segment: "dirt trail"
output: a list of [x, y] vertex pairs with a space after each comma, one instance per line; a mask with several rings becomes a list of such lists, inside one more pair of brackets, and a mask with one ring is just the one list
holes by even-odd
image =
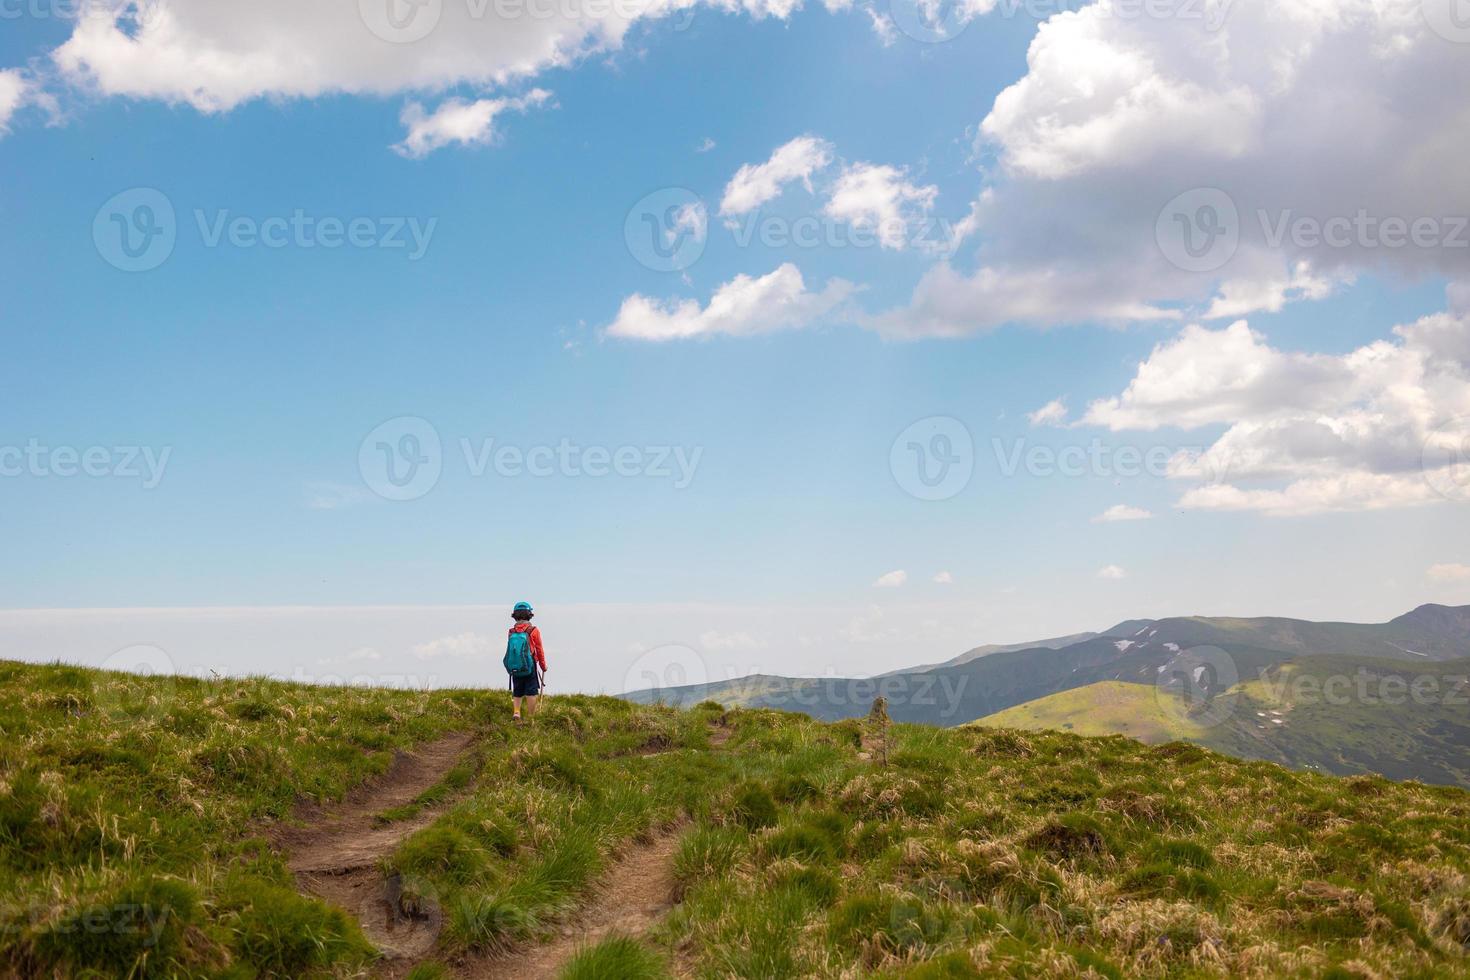
[[580, 915], [565, 925], [557, 936], [542, 945], [524, 948], [502, 956], [469, 960], [461, 964], [457, 975], [465, 980], [548, 980], [557, 976], [579, 949], [598, 942], [614, 933], [637, 937], [647, 932], [674, 904], [673, 860], [679, 838], [677, 830], [670, 830], [650, 842], [633, 844], [604, 876], [597, 891]]
[[397, 907], [396, 882], [383, 879], [377, 863], [407, 837], [432, 823], [441, 808], [429, 808], [411, 818], [379, 826], [373, 818], [382, 811], [407, 804], [439, 781], [465, 753], [473, 740], [469, 734], [457, 733], [407, 752], [399, 752], [387, 774], [353, 791], [342, 804], [328, 807], [309, 806], [297, 814], [304, 825], [282, 829], [275, 837], [276, 845], [288, 854], [288, 862], [301, 890], [337, 905], [358, 918], [367, 937], [390, 958], [419, 956], [429, 951], [439, 932], [439, 910], [430, 909], [420, 918], [402, 917]]

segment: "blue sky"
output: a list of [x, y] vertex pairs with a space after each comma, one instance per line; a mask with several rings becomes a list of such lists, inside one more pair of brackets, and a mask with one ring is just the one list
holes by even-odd
[[[952, 37], [926, 44], [893, 27], [915, 11], [890, 5], [653, 9], [616, 36], [595, 35], [580, 58], [516, 52], [514, 77], [493, 79], [509, 57], [429, 39], [355, 49], [318, 25], [160, 2], [136, 25], [122, 7], [73, 20], [34, 4], [0, 33], [0, 72], [21, 94], [1, 104], [0, 309], [7, 345], [0, 446], [104, 448], [111, 468], [133, 447], [168, 456], [153, 487], [146, 475], [64, 476], [65, 457], [0, 478], [1, 587], [8, 610], [152, 608], [114, 620], [13, 612], [1, 654], [100, 661], [135, 644], [158, 644], [179, 667], [262, 669], [240, 634], [180, 608], [313, 607], [334, 611], [271, 636], [270, 669], [357, 657], [369, 671], [436, 663], [441, 639], [464, 637], [436, 677], [467, 680], [498, 640], [498, 605], [530, 596], [581, 687], [611, 690], [646, 650], [681, 644], [718, 674], [735, 666], [817, 673], [940, 659], [976, 644], [1100, 628], [1124, 617], [1203, 613], [1381, 620], [1427, 600], [1463, 601], [1470, 575], [1461, 479], [1425, 480], [1416, 453], [1470, 412], [1460, 293], [1467, 258], [1453, 241], [1403, 249], [1266, 242], [1255, 213], [1453, 218], [1470, 212], [1462, 126], [1442, 88], [1469, 71], [1465, 44], [1349, 0], [1318, 24], [1237, 0], [1223, 28], [1098, 16], [1096, 4], [1049, 19], [983, 3], [948, 7]], [[1222, 186], [1238, 209], [1240, 245], [1225, 265], [1200, 273], [1173, 268], [1155, 221], [1179, 193]], [[934, 416], [961, 422], [973, 442], [972, 477], [946, 500], [918, 500], [890, 460], [899, 433]], [[675, 272], [645, 268], [624, 233], [640, 199], [672, 187], [700, 206], [699, 259]], [[463, 452], [493, 445], [636, 451], [638, 476], [473, 474]], [[438, 482], [412, 500], [387, 500], [362, 442], [383, 423], [395, 453], [408, 418], [426, 420], [440, 442]], [[210, 232], [236, 218], [249, 230], [298, 213], [409, 242], [405, 247], [270, 247]], [[106, 236], [147, 194], [167, 200], [175, 246], [154, 269], [122, 272]], [[1303, 133], [1323, 100], [1346, 99], [1345, 75], [1381, 97], [1381, 114], [1341, 126], [1382, 149], [1342, 156], [1351, 133]], [[1072, 476], [1003, 472], [1007, 452], [1096, 446], [1107, 461]], [[1112, 469], [1120, 447], [1205, 452], [1201, 465], [1131, 477]], [[805, 220], [838, 245], [741, 244], [742, 226], [781, 231]], [[1271, 80], [1252, 54], [1263, 38], [1301, 59], [1290, 85]], [[458, 608], [453, 614], [402, 613], [376, 642], [352, 607]], [[1183, 53], [1202, 40], [1226, 43], [1228, 73], [1200, 75]], [[1413, 61], [1345, 71], [1386, 36], [1410, 45]], [[250, 69], [239, 74], [170, 66], [213, 45]], [[776, 181], [756, 207], [727, 207], [742, 172]], [[312, 70], [259, 70], [261, 52], [313, 52]], [[780, 149], [806, 136], [814, 148], [794, 175], [769, 169]], [[901, 220], [888, 248], [860, 229], [888, 205]], [[82, 42], [89, 17], [124, 26], [112, 45]], [[934, 248], [981, 200], [980, 219], [952, 251]], [[488, 125], [444, 111], [480, 105]]]

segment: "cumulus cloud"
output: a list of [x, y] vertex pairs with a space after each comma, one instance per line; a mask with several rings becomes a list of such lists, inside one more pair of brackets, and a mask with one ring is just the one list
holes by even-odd
[[786, 185], [799, 180], [810, 192], [812, 175], [829, 165], [832, 159], [832, 147], [827, 141], [805, 134], [779, 146], [765, 163], [742, 165], [725, 187], [720, 207], [721, 216], [731, 217], [745, 214], [778, 197]]
[[1034, 426], [1041, 426], [1046, 425], [1059, 426], [1064, 424], [1068, 413], [1064, 399], [1057, 398], [1027, 415], [1029, 422]]
[[918, 186], [908, 181], [906, 171], [898, 167], [860, 162], [844, 168], [837, 180], [824, 210], [831, 219], [848, 223], [857, 228], [874, 231], [882, 248], [902, 250], [915, 238], [917, 232], [928, 218], [939, 190], [934, 185]]
[[809, 291], [797, 266], [787, 262], [765, 276], [757, 277], [741, 274], [716, 289], [707, 305], [702, 308], [697, 300], [661, 300], [635, 294], [624, 300], [614, 322], [606, 329], [609, 336], [638, 340], [663, 341], [715, 335], [743, 336], [808, 326], [834, 313], [854, 291], [851, 283], [833, 278], [820, 292]]
[[701, 633], [699, 637], [700, 645], [708, 652], [749, 650], [758, 650], [766, 647], [767, 643], [744, 631], [723, 632], [716, 630], [709, 630]]
[[897, 588], [902, 586], [907, 583], [908, 576], [906, 570], [894, 570], [881, 576], [873, 582], [873, 587], [878, 588]]
[[1126, 577], [1126, 570], [1115, 564], [1110, 564], [1100, 569], [1097, 573], [1097, 577], [1107, 580], [1120, 580]]
[[[650, 0], [635, 4], [499, 5], [485, 2], [420, 4], [409, 8], [407, 18], [389, 19], [389, 3], [300, 4], [289, 0], [264, 0], [244, 4], [228, 0], [132, 0], [116, 4], [84, 4], [68, 39], [52, 55], [66, 77], [105, 94], [186, 103], [203, 112], [225, 111], [251, 99], [312, 97], [335, 92], [379, 95], [405, 91], [436, 91], [463, 84], [494, 87], [572, 63], [589, 54], [618, 49], [635, 22], [665, 17], [695, 7], [695, 0]], [[801, 5], [795, 0], [717, 0], [707, 5], [760, 18], [787, 18]]]
[[954, 580], [952, 574], [947, 571], [939, 571], [931, 578], [935, 584], [942, 584], [944, 585], [953, 584]]
[[1393, 329], [1393, 336], [1341, 354], [1283, 351], [1242, 321], [1217, 330], [1192, 325], [1153, 350], [1122, 394], [1092, 402], [1082, 422], [1116, 431], [1223, 427], [1223, 432], [1202, 450], [1178, 453], [1169, 463], [1169, 476], [1196, 484], [1183, 493], [1178, 506], [1188, 509], [1256, 511], [1280, 516], [1404, 507], [1470, 496], [1470, 311], [1454, 304], [1451, 309]]
[[470, 101], [454, 98], [445, 100], [430, 113], [418, 101], [409, 102], [402, 110], [400, 120], [408, 130], [403, 141], [393, 146], [394, 151], [408, 158], [421, 158], [436, 150], [452, 144], [489, 144], [498, 134], [494, 127], [496, 117], [507, 111], [523, 112], [532, 107], [543, 105], [551, 99], [551, 93], [542, 89], [534, 89], [524, 96], [516, 98], [481, 99]]
[[491, 639], [485, 635], [472, 632], [463, 632], [413, 646], [412, 655], [421, 660], [432, 660], [442, 658], [470, 659], [479, 658], [494, 659], [496, 654], [495, 645]]
[[1470, 581], [1470, 566], [1462, 563], [1440, 563], [1430, 566], [1426, 571], [1426, 577], [1433, 581], [1442, 582], [1461, 582]]
[[[980, 126], [978, 152], [995, 160], [976, 205], [979, 248], [965, 267], [939, 264], [921, 279], [908, 304], [872, 319], [871, 326], [893, 336], [957, 336], [1007, 323], [1063, 323], [1230, 319], [1319, 297], [1362, 271], [1464, 276], [1465, 247], [1384, 247], [1386, 220], [1441, 219], [1438, 232], [1452, 238], [1456, 217], [1470, 213], [1470, 101], [1470, 59], [1430, 29], [1416, 4], [1363, 0], [1278, 5], [1252, 0], [1159, 0], [1148, 17], [1130, 16], [1121, 0], [1100, 0], [1043, 22], [1029, 47], [1026, 75], [998, 96]], [[1369, 228], [1333, 242], [1295, 233], [1299, 218], [1360, 220]], [[1218, 260], [1195, 268], [1185, 248], [1221, 240]], [[1351, 118], [1351, 127], [1322, 123]]]
[[1145, 509], [1123, 504], [1118, 504], [1109, 508], [1092, 520], [1097, 523], [1145, 520], [1153, 517], [1152, 513]]

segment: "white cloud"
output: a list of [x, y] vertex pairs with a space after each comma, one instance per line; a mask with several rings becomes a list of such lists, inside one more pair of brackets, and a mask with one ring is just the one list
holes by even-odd
[[743, 274], [717, 288], [703, 309], [696, 300], [659, 300], [635, 294], [625, 299], [614, 322], [606, 329], [609, 336], [644, 340], [661, 341], [723, 334], [741, 336], [807, 326], [833, 313], [853, 292], [853, 285], [840, 279], [831, 280], [821, 292], [809, 291], [798, 268], [788, 262], [767, 275], [755, 278]]
[[[645, 0], [629, 4], [506, 5], [444, 2], [393, 6], [386, 2], [302, 4], [289, 0], [189, 0], [84, 4], [67, 40], [52, 56], [65, 78], [108, 95], [186, 103], [203, 112], [224, 111], [257, 98], [309, 98], [332, 93], [383, 95], [407, 91], [436, 93], [457, 85], [498, 87], [549, 69], [571, 65], [589, 54], [619, 49], [632, 25], [693, 8], [694, 0]], [[751, 16], [787, 18], [801, 5], [797, 0], [715, 0], [710, 6]], [[388, 13], [408, 14], [406, 22], [390, 23]]]
[[1126, 571], [1121, 567], [1114, 564], [1110, 564], [1100, 569], [1097, 573], [1097, 577], [1107, 580], [1120, 580], [1126, 577]]
[[[1414, 278], [1463, 275], [1463, 249], [1427, 247], [1390, 248], [1356, 237], [1340, 246], [1276, 234], [1281, 217], [1443, 218], [1470, 213], [1470, 101], [1470, 57], [1429, 29], [1417, 3], [1359, 0], [1274, 4], [1256, 0], [1158, 0], [1156, 16], [1128, 16], [1120, 0], [1099, 0], [1041, 23], [1028, 52], [1026, 74], [996, 98], [980, 129], [979, 155], [996, 160], [977, 202], [978, 252], [964, 268], [938, 265], [922, 278], [908, 304], [872, 319], [871, 326], [891, 336], [957, 336], [1008, 323], [1037, 324], [1236, 317], [1320, 297], [1363, 270], [1385, 270]], [[1167, 203], [1186, 191], [1213, 188], [1226, 193], [1237, 215], [1222, 219], [1240, 238], [1231, 258], [1203, 274], [1171, 263], [1170, 226], [1156, 227]], [[1353, 125], [1326, 126], [1323, 119], [1353, 119]]]
[[487, 636], [473, 632], [464, 632], [442, 637], [432, 641], [415, 645], [412, 650], [412, 655], [421, 660], [430, 660], [442, 658], [470, 659], [475, 658], [495, 659], [499, 652], [495, 648], [495, 643]]
[[857, 228], [875, 231], [881, 247], [896, 250], [904, 249], [927, 219], [938, 194], [938, 188], [932, 185], [918, 186], [909, 182], [905, 170], [896, 167], [859, 162], [844, 168], [838, 178], [825, 208], [825, 213], [834, 220], [846, 222]]
[[0, 70], [0, 136], [9, 132], [9, 122], [14, 114], [26, 101], [30, 85], [19, 70]]
[[1470, 310], [1459, 308], [1462, 291], [1452, 290], [1452, 309], [1394, 329], [1393, 336], [1338, 355], [1282, 351], [1241, 321], [1216, 331], [1192, 325], [1153, 350], [1122, 394], [1092, 403], [1083, 422], [1119, 431], [1224, 426], [1224, 431], [1202, 450], [1178, 453], [1169, 463], [1169, 476], [1199, 484], [1183, 493], [1178, 506], [1189, 509], [1253, 511], [1282, 516], [1414, 506], [1463, 496], [1470, 482], [1470, 326]]
[[451, 144], [470, 145], [491, 143], [498, 134], [494, 126], [496, 117], [506, 111], [524, 112], [529, 108], [547, 103], [552, 94], [542, 89], [534, 89], [521, 98], [480, 99], [471, 102], [456, 98], [447, 99], [430, 113], [418, 101], [409, 102], [402, 110], [400, 120], [408, 130], [403, 141], [393, 146], [394, 151], [403, 156], [417, 159]]
[[936, 584], [953, 584], [954, 580], [952, 574], [947, 571], [940, 571], [933, 576], [932, 581]]
[[1192, 428], [1230, 421], [1268, 411], [1327, 409], [1339, 401], [1350, 378], [1350, 368], [1340, 359], [1321, 355], [1284, 353], [1273, 348], [1243, 320], [1217, 331], [1193, 324], [1154, 348], [1148, 359], [1141, 363], [1127, 389], [1119, 396], [1091, 403], [1082, 421], [1116, 430], [1170, 427]]
[[1274, 517], [1308, 516], [1321, 513], [1381, 510], [1439, 502], [1443, 500], [1420, 474], [1382, 474], [1350, 472], [1332, 476], [1294, 480], [1282, 489], [1251, 489], [1223, 483], [1209, 484], [1188, 491], [1181, 496], [1178, 506], [1184, 509], [1257, 512]]
[[883, 47], [890, 47], [898, 40], [898, 32], [894, 20], [888, 14], [880, 12], [874, 7], [870, 6], [865, 8], [870, 19], [872, 29]]
[[714, 139], [707, 136], [701, 142], [695, 149], [695, 153], [706, 153], [714, 149], [717, 145]]
[[306, 504], [309, 509], [318, 510], [334, 510], [371, 500], [372, 496], [364, 487], [325, 482], [314, 482], [306, 486]]
[[986, 266], [971, 276], [960, 272], [946, 261], [933, 267], [922, 276], [907, 306], [865, 318], [864, 324], [884, 335], [902, 338], [960, 337], [1008, 323], [1044, 325], [1098, 321], [1113, 323], [1172, 321], [1180, 319], [1181, 313], [1135, 298], [1150, 291], [1139, 268], [1121, 269], [1090, 261], [1073, 263], [1060, 254], [1055, 263]]
[[794, 139], [776, 149], [764, 164], [743, 164], [725, 187], [720, 208], [721, 215], [735, 216], [747, 213], [776, 198], [788, 183], [800, 180], [810, 192], [812, 175], [830, 164], [833, 151], [829, 143], [815, 136], [805, 135]]
[[381, 661], [384, 657], [378, 649], [370, 647], [358, 647], [341, 656], [320, 659], [318, 663], [323, 666], [338, 666]]
[[1220, 284], [1217, 295], [1204, 315], [1206, 319], [1215, 320], [1239, 317], [1258, 312], [1280, 312], [1289, 301], [1323, 299], [1333, 292], [1337, 282], [1330, 278], [1313, 276], [1309, 262], [1301, 260], [1289, 278], [1273, 278], [1269, 273], [1261, 276], [1228, 280]]
[[723, 632], [716, 630], [703, 631], [699, 636], [700, 645], [709, 652], [765, 649], [768, 644], [744, 631]]
[[1118, 504], [1109, 508], [1092, 520], [1097, 523], [1145, 520], [1152, 518], [1153, 514], [1148, 510], [1124, 504]]
[[1051, 401], [1035, 411], [1028, 413], [1027, 418], [1033, 426], [1051, 425], [1060, 426], [1064, 424], [1068, 414], [1064, 399], [1059, 398]]
[[902, 586], [907, 583], [908, 576], [906, 570], [895, 570], [886, 573], [873, 582], [873, 587], [878, 588], [897, 588]]
[[1436, 582], [1459, 582], [1470, 581], [1470, 566], [1462, 563], [1439, 563], [1429, 567], [1426, 572], [1426, 577]]
[[838, 637], [848, 643], [861, 645], [890, 642], [897, 639], [902, 635], [898, 626], [888, 624], [888, 620], [880, 607], [872, 606], [864, 613], [853, 616], [846, 625], [837, 630]]

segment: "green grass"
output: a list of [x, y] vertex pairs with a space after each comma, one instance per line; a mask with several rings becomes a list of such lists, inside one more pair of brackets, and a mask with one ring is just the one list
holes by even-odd
[[561, 972], [560, 980], [659, 980], [670, 976], [664, 957], [632, 938], [624, 936], [614, 936], [579, 952]]
[[[384, 859], [408, 906], [438, 905], [445, 921], [434, 959], [410, 975], [429, 980], [459, 957], [513, 950], [525, 956], [572, 917], [617, 855], [663, 832], [679, 833], [672, 869], [678, 905], [646, 936], [614, 936], [578, 953], [564, 977], [894, 977], [1470, 976], [1470, 795], [1458, 789], [1364, 777], [1342, 779], [1222, 756], [1195, 745], [1010, 730], [895, 727], [888, 767], [860, 760], [851, 727], [763, 709], [641, 707], [610, 698], [555, 696], [534, 728], [512, 728], [504, 692], [408, 692], [121, 677], [69, 668], [0, 663], [0, 976], [355, 977], [372, 971], [374, 954], [349, 914], [300, 895], [266, 836], [302, 800], [331, 800], [388, 766], [393, 750], [458, 730], [479, 734], [477, 754], [391, 820], [435, 809], [433, 820]], [[714, 724], [733, 729], [724, 749], [709, 748]]]

